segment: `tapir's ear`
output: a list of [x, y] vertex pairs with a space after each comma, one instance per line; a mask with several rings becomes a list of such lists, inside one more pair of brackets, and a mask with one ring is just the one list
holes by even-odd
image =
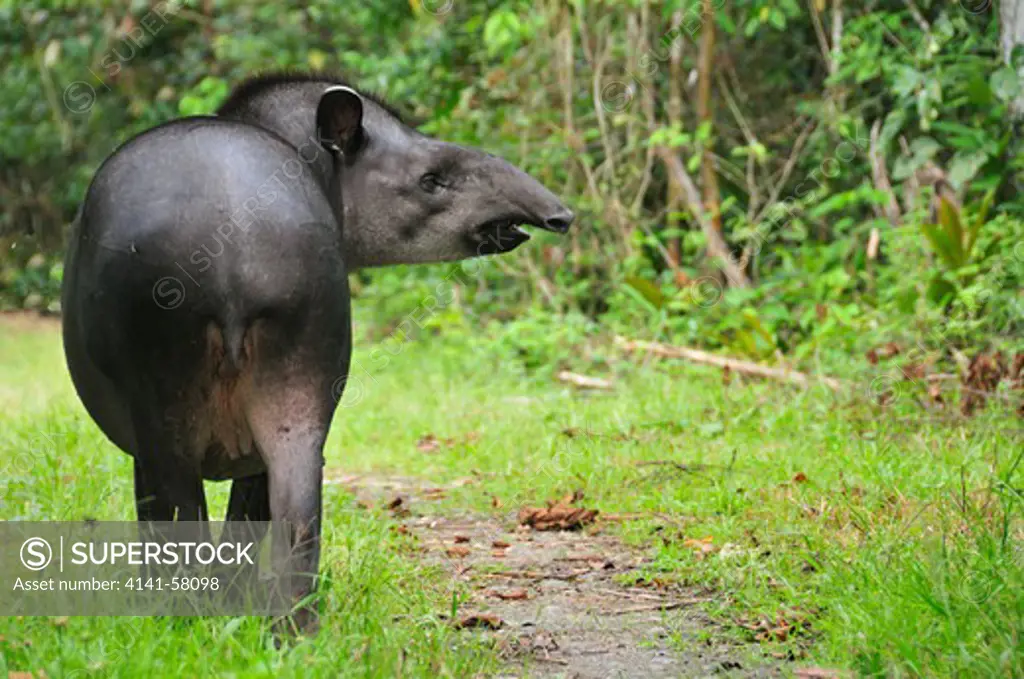
[[361, 97], [353, 89], [343, 86], [335, 86], [326, 90], [321, 98], [317, 109], [316, 122], [318, 138], [326, 149], [351, 155], [362, 146], [364, 134], [362, 123], [363, 113], [363, 105]]

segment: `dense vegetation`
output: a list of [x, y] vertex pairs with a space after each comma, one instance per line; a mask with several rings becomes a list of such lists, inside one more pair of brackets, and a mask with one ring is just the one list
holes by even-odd
[[[1024, 48], [1024, 2], [981, 0], [313, 0], [302, 2], [0, 0], [0, 307], [58, 312], [63, 237], [96, 167], [123, 139], [172, 117], [212, 112], [236, 83], [253, 72], [282, 69], [338, 71], [421, 120], [424, 132], [501, 154], [540, 179], [580, 214], [569, 238], [543, 234], [511, 256], [457, 264], [373, 270], [353, 275], [359, 343], [344, 406], [360, 403], [363, 418], [345, 418], [327, 457], [334, 464], [413, 473], [442, 481], [482, 472], [464, 499], [485, 512], [496, 495], [541, 501], [581, 483], [604, 512], [667, 512], [686, 519], [687, 537], [707, 534], [732, 560], [704, 559], [647, 519], [622, 531], [656, 550], [650, 577], [710, 586], [731, 596], [713, 618], [735, 632], [737, 616], [770, 620], [780, 610], [806, 627], [776, 650], [790, 654], [820, 640], [812, 658], [872, 676], [1019, 676], [1021, 541], [1019, 392], [1002, 391], [971, 419], [958, 415], [954, 403], [1002, 385], [1021, 388], [1024, 352]], [[432, 618], [446, 593], [427, 588], [409, 603], [410, 582], [423, 575], [378, 521], [345, 515], [334, 526], [354, 564], [329, 600], [333, 627], [305, 657], [263, 649], [258, 624], [246, 621], [241, 642], [223, 654], [235, 622], [203, 621], [188, 646], [165, 642], [160, 621], [146, 621], [141, 655], [158, 673], [178, 663], [271, 676], [299, 676], [311, 666], [326, 677], [352, 653], [379, 670], [405, 667], [411, 676], [462, 676], [493, 661], [476, 646], [453, 649], [449, 630]], [[10, 412], [0, 432], [0, 451], [23, 451], [43, 429], [67, 442], [0, 480], [4, 518], [130, 514], [127, 463], [85, 420], [68, 390], [54, 337], [0, 337], [5, 358], [29, 357], [30, 369], [5, 368], [8, 381], [26, 389], [0, 393]], [[774, 384], [731, 390], [730, 375], [692, 367], [657, 371], [621, 358], [613, 334], [696, 346], [744, 359], [829, 374], [857, 387], [851, 400], [820, 389], [791, 393]], [[69, 632], [37, 620], [0, 629], [10, 637], [28, 628], [37, 643], [6, 657], [10, 667], [90, 667], [124, 677], [116, 652], [94, 657], [92, 640], [120, 630], [112, 621], [73, 621]], [[547, 378], [562, 367], [611, 378], [617, 385], [607, 400], [578, 398]], [[425, 456], [414, 441], [435, 426], [442, 437], [480, 430], [484, 441]], [[637, 470], [684, 452], [684, 482], [660, 485]], [[358, 610], [337, 593], [370, 580]], [[96, 465], [105, 473], [76, 480], [65, 467]], [[52, 409], [25, 402], [38, 380]], [[530, 401], [529, 420], [506, 397]], [[407, 340], [432, 335], [430, 350]], [[421, 390], [402, 389], [414, 372]]]
[[[577, 2], [490, 0], [278, 4], [219, 1], [145, 3], [32, 1], [0, 4], [0, 28], [5, 104], [0, 115], [1, 304], [56, 310], [62, 236], [97, 164], [128, 135], [175, 116], [209, 112], [246, 73], [279, 68], [339, 70], [364, 87], [379, 90], [423, 120], [425, 132], [501, 152], [543, 180], [579, 210], [579, 226], [568, 243], [551, 237], [512, 258], [454, 274], [449, 267], [398, 269], [360, 274], [357, 293], [396, 324], [440, 284], [455, 280], [454, 302], [427, 322], [433, 327], [514, 319], [500, 330], [531, 366], [574, 361], [572, 347], [602, 326], [662, 335], [764, 360], [784, 354], [841, 369], [844, 357], [885, 341], [909, 342], [948, 357], [951, 349], [1020, 346], [1024, 257], [1021, 136], [1011, 117], [1022, 83], [1000, 38], [999, 7], [988, 2], [792, 0]], [[554, 315], [563, 338], [560, 349], [545, 341]]]

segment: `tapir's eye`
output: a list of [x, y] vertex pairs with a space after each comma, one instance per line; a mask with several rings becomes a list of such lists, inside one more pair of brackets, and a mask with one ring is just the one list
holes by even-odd
[[444, 180], [436, 174], [432, 173], [427, 173], [422, 176], [419, 182], [422, 189], [429, 193], [437, 193], [446, 186]]

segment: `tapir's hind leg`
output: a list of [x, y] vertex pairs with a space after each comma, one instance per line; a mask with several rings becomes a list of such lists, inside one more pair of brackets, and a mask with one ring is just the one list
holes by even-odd
[[[328, 385], [314, 385], [293, 379], [284, 379], [276, 386], [257, 389], [248, 409], [249, 422], [256, 444], [268, 467], [270, 513], [272, 520], [272, 560], [282, 593], [294, 604], [311, 594], [315, 589], [320, 550], [321, 494], [323, 451], [333, 409]], [[316, 603], [302, 607], [293, 613], [293, 622], [300, 632], [314, 633], [318, 626]]]

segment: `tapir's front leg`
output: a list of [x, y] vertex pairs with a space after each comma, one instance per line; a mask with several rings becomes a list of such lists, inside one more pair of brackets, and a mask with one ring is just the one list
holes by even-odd
[[[267, 465], [269, 480], [270, 513], [272, 524], [272, 562], [275, 573], [279, 575], [280, 592], [295, 606], [315, 591], [319, 562], [322, 506], [321, 493], [323, 458], [323, 446], [327, 436], [332, 408], [321, 403], [322, 395], [293, 384], [266, 390], [267, 398], [258, 398], [250, 409], [250, 423], [256, 444]], [[307, 602], [293, 613], [293, 621], [298, 632], [314, 634], [318, 627], [317, 603]]]

